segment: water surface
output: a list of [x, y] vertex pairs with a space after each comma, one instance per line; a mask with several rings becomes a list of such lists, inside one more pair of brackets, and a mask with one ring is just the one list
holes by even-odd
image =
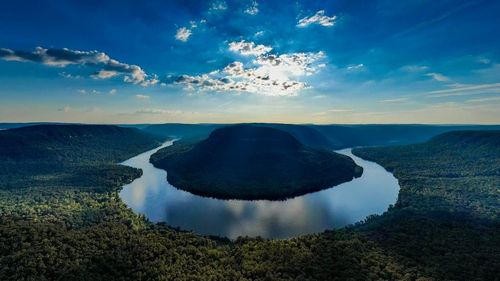
[[[336, 151], [351, 157], [356, 163], [365, 169], [361, 177], [325, 190], [308, 194], [284, 201], [275, 201], [259, 200], [255, 201], [235, 200], [222, 200], [198, 196], [175, 188], [166, 181], [166, 171], [154, 167], [149, 161], [150, 156], [160, 148], [156, 148], [125, 161], [123, 165], [139, 168], [143, 170], [143, 176], [124, 186], [120, 194], [123, 201], [136, 212], [144, 215], [153, 222], [165, 222], [170, 225], [205, 235], [215, 235], [233, 238], [240, 236], [260, 236], [268, 238], [287, 238], [305, 234], [321, 232], [327, 229], [338, 228], [360, 221], [372, 214], [380, 214], [387, 210], [388, 206], [396, 202], [399, 187], [397, 179], [378, 164], [354, 156], [349, 149]], [[161, 148], [172, 144], [172, 142], [166, 142]]]

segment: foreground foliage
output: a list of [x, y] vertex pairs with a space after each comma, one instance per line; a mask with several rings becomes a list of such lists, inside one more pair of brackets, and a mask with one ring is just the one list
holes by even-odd
[[[498, 215], [498, 175], [494, 173], [500, 168], [500, 154], [497, 146], [484, 142], [482, 137], [466, 145], [461, 142], [447, 142], [437, 139], [423, 145], [358, 149], [355, 154], [374, 160], [393, 170], [401, 183], [401, 193], [397, 204], [382, 216], [372, 216], [365, 222], [346, 229], [305, 236], [287, 240], [275, 240], [240, 238], [235, 241], [219, 238], [204, 237], [170, 228], [163, 224], [151, 224], [125, 207], [116, 194], [120, 186], [138, 176], [138, 171], [104, 161], [108, 166], [90, 164], [82, 166], [100, 177], [68, 171], [74, 177], [70, 180], [56, 173], [30, 186], [15, 187], [6, 179], [1, 180], [0, 205], [0, 280], [421, 280], [497, 280], [499, 275], [500, 241]], [[112, 172], [102, 167], [114, 167]], [[85, 145], [75, 149], [86, 150]], [[147, 149], [138, 149], [135, 154]]]

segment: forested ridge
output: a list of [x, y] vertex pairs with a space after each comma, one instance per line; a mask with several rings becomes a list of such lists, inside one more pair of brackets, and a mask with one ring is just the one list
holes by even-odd
[[[157, 141], [151, 137], [136, 143], [135, 147], [108, 156], [107, 147], [79, 145], [73, 148], [88, 156], [86, 149], [96, 150], [105, 166], [97, 165], [93, 158], [84, 165], [86, 174], [64, 169], [52, 174], [36, 174], [31, 169], [19, 174], [20, 179], [6, 178], [4, 173], [0, 182], [0, 280], [421, 280], [499, 280], [500, 242], [498, 215], [500, 153], [497, 145], [479, 136], [465, 144], [457, 140], [467, 137], [467, 133], [463, 136], [454, 135], [446, 141], [436, 138], [424, 144], [405, 146], [357, 149], [353, 152], [364, 158], [374, 160], [393, 171], [401, 183], [401, 192], [397, 204], [382, 216], [372, 216], [364, 222], [348, 228], [284, 240], [271, 240], [256, 238], [242, 238], [232, 241], [226, 239], [205, 237], [171, 228], [163, 224], [153, 224], [126, 208], [116, 193], [123, 184], [140, 175], [136, 169], [113, 164], [133, 153], [137, 154], [154, 146]], [[2, 171], [13, 162], [22, 168], [22, 160], [10, 159], [8, 164], [1, 154]], [[498, 131], [491, 139], [499, 140]], [[480, 150], [475, 142], [483, 143]], [[81, 153], [70, 153], [70, 158]]]
[[278, 129], [253, 125], [234, 125], [214, 130], [209, 137], [198, 142], [186, 141], [177, 141], [171, 146], [166, 147], [153, 154], [150, 161], [155, 166], [166, 170], [169, 182], [176, 187], [198, 195], [226, 199], [235, 199], [254, 200], [258, 199], [281, 200], [328, 188], [361, 176], [362, 170], [350, 157], [328, 150], [309, 147], [303, 144], [289, 133]]

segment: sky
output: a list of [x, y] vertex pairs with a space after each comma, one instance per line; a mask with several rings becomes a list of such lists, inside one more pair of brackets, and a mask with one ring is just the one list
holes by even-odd
[[171, 1], [150, 0], [146, 1], [69, 1], [2, 1], [0, 12], [0, 122], [28, 122], [32, 121], [94, 123], [237, 123], [241, 122], [326, 123], [355, 124], [359, 123], [500, 124], [500, 1], [422, 0], [392, 1], [388, 0], [276, 1], [253, 0]]

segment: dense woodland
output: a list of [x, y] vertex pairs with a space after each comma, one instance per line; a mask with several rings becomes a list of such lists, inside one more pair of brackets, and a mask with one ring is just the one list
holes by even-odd
[[151, 162], [154, 166], [167, 170], [168, 182], [180, 189], [199, 195], [225, 199], [236, 199], [253, 200], [257, 199], [282, 200], [331, 187], [361, 176], [362, 170], [351, 158], [334, 152], [330, 150], [314, 148], [304, 145], [289, 133], [278, 129], [253, 125], [235, 125], [217, 129], [212, 132], [209, 137], [198, 142], [186, 141], [177, 141], [173, 145], [162, 149], [152, 155]]
[[[120, 186], [140, 175], [139, 171], [114, 164], [155, 145], [157, 139], [138, 137], [137, 132], [126, 131], [117, 142], [130, 141], [129, 148], [109, 153], [110, 147], [83, 142], [64, 153], [66, 162], [82, 163], [77, 170], [65, 167], [53, 171], [44, 165], [49, 164], [59, 167], [56, 160], [44, 161], [38, 166], [35, 159], [12, 158], [0, 153], [1, 170], [0, 191], [0, 280], [421, 280], [499, 280], [500, 246], [499, 200], [500, 133], [466, 132], [440, 136], [424, 144], [405, 146], [357, 149], [355, 154], [378, 162], [395, 173], [401, 184], [401, 191], [397, 204], [382, 216], [372, 216], [364, 222], [344, 229], [284, 240], [271, 240], [256, 238], [240, 238], [233, 242], [223, 238], [205, 237], [171, 228], [163, 224], [152, 224], [125, 207], [117, 195]], [[6, 172], [13, 164], [21, 169], [26, 164], [25, 172], [20, 170], [17, 178]], [[40, 154], [46, 153], [47, 146], [40, 146]], [[4, 142], [7, 137], [1, 134], [0, 141]], [[85, 162], [81, 155], [89, 158]], [[10, 153], [8, 149], [1, 153]]]

